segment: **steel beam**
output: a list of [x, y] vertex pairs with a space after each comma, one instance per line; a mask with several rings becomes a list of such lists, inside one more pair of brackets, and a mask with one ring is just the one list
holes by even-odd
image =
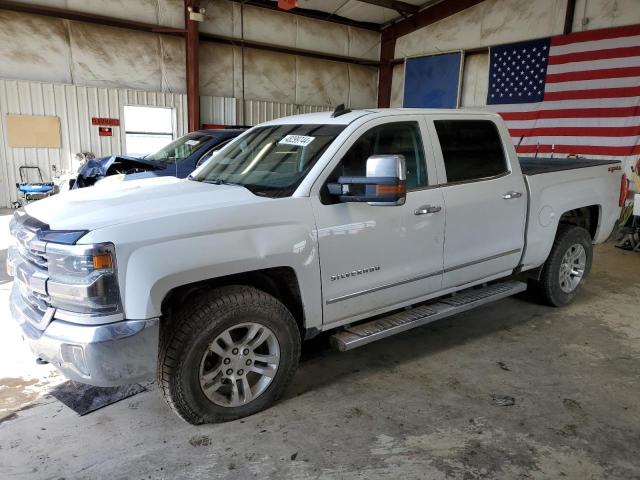
[[393, 62], [395, 51], [396, 39], [392, 31], [387, 29], [382, 31], [381, 42], [381, 51], [379, 73], [378, 96], [378, 108], [386, 108], [390, 107], [391, 92], [392, 86], [393, 66]]
[[409, 14], [409, 15], [417, 13], [422, 7], [397, 0], [359, 0], [360, 2], [385, 8], [389, 9], [394, 10], [402, 14]]
[[306, 9], [297, 7], [286, 11], [278, 8], [276, 2], [269, 0], [229, 0], [235, 3], [242, 3], [246, 6], [252, 6], [285, 13], [331, 22], [373, 31], [380, 31], [381, 27], [379, 24], [367, 22], [360, 22], [343, 17], [315, 10]]
[[575, 0], [567, 0], [567, 3], [565, 15], [563, 33], [566, 35], [572, 32], [574, 18], [575, 10]]
[[197, 11], [199, 7], [196, 0], [184, 0], [185, 26], [186, 70], [188, 131], [191, 132], [200, 129], [200, 106], [199, 83], [199, 22], [190, 19], [190, 10]]
[[383, 32], [386, 30], [391, 30], [396, 38], [406, 35], [438, 21], [448, 17], [482, 2], [483, 0], [445, 0], [426, 8], [422, 9], [418, 12], [410, 17], [391, 24], [384, 28]]
[[242, 46], [249, 48], [279, 53], [289, 54], [330, 61], [340, 62], [360, 65], [377, 66], [381, 63], [376, 60], [371, 60], [346, 56], [329, 54], [301, 49], [281, 46], [234, 38], [215, 35], [201, 32], [200, 37], [201, 41], [226, 44], [236, 46]]

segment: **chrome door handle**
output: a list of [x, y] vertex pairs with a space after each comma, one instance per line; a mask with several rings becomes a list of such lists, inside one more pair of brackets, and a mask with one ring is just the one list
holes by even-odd
[[424, 205], [415, 210], [414, 213], [416, 215], [422, 215], [436, 213], [441, 211], [443, 207], [439, 206]]
[[510, 191], [503, 195], [503, 199], [514, 199], [522, 197], [522, 192]]

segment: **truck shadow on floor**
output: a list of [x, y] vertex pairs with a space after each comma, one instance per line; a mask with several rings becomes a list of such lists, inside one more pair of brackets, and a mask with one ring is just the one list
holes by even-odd
[[303, 344], [300, 366], [291, 386], [283, 396], [284, 400], [323, 388], [351, 375], [361, 375], [371, 371], [384, 371], [399, 367], [406, 363], [430, 357], [441, 351], [453, 349], [486, 336], [504, 334], [509, 335], [514, 328], [532, 322], [558, 309], [535, 303], [535, 299], [527, 294], [510, 298], [416, 328], [347, 352], [339, 352], [330, 347], [329, 340], [331, 333], [324, 333]]

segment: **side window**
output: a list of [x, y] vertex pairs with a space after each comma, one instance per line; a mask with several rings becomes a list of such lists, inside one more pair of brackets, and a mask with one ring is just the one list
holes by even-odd
[[493, 122], [485, 120], [435, 120], [435, 125], [443, 156], [448, 183], [475, 180], [496, 176], [508, 172], [507, 165], [499, 133], [496, 126]]
[[420, 188], [427, 185], [427, 178], [424, 154], [420, 130], [417, 122], [398, 122], [385, 124], [375, 127], [366, 132], [353, 144], [331, 176], [333, 181], [340, 176], [366, 176], [366, 161], [371, 155], [397, 154], [405, 156], [407, 186], [408, 190]]

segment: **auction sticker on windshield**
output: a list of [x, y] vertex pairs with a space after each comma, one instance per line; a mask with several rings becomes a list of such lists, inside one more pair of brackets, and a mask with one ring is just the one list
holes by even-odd
[[278, 142], [278, 144], [287, 145], [300, 146], [304, 147], [310, 144], [316, 137], [305, 136], [299, 135], [288, 135]]
[[184, 143], [187, 145], [194, 146], [199, 144], [201, 142], [197, 140], [188, 140]]

